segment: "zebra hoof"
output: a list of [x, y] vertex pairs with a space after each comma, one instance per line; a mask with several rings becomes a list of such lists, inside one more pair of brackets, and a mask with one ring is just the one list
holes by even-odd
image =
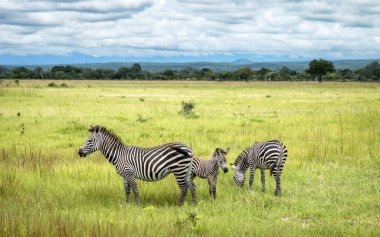
[[281, 191], [279, 190], [275, 190], [274, 195], [277, 196], [281, 196]]

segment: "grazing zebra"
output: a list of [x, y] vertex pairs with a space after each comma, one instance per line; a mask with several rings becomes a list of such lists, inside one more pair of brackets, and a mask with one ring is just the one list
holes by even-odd
[[79, 150], [79, 156], [83, 157], [98, 150], [102, 153], [109, 162], [114, 165], [118, 174], [123, 177], [126, 196], [126, 201], [129, 202], [131, 188], [134, 193], [136, 202], [140, 205], [140, 199], [135, 178], [147, 181], [157, 181], [165, 178], [168, 174], [173, 173], [180, 188], [181, 194], [179, 204], [183, 204], [188, 189], [190, 189], [192, 196], [192, 201], [196, 203], [196, 197], [195, 186], [191, 178], [191, 169], [193, 157], [192, 150], [186, 145], [175, 142], [149, 148], [142, 148], [134, 146], [128, 146], [124, 145], [121, 139], [105, 128], [100, 126], [91, 127], [89, 130], [91, 134], [88, 138], [83, 146]]
[[274, 194], [278, 196], [281, 195], [281, 189], [280, 178], [284, 164], [286, 160], [287, 156], [287, 149], [284, 144], [277, 140], [270, 140], [272, 141], [261, 142], [257, 142], [251, 147], [244, 150], [237, 158], [233, 164], [231, 164], [231, 168], [235, 171], [234, 174], [234, 180], [236, 185], [241, 186], [244, 184], [245, 178], [245, 173], [249, 166], [250, 168], [250, 173], [249, 186], [251, 189], [256, 168], [260, 168], [261, 172], [262, 191], [265, 192], [265, 169], [270, 169], [270, 175], [274, 174], [273, 175], [276, 181], [276, 189]]
[[194, 157], [193, 159], [192, 172], [192, 180], [197, 176], [203, 179], [207, 179], [209, 186], [209, 191], [210, 197], [216, 198], [216, 189], [217, 177], [219, 173], [219, 167], [222, 168], [225, 173], [228, 172], [228, 168], [226, 162], [227, 161], [225, 156], [229, 153], [230, 148], [228, 148], [224, 151], [223, 149], [217, 148], [216, 149], [211, 160], [206, 160]]

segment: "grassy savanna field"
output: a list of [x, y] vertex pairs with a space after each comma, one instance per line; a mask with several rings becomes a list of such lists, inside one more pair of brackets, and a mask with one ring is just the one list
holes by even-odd
[[[64, 82], [69, 88], [52, 88], [47, 86], [51, 81], [21, 80], [18, 86], [11, 80], [5, 80], [0, 87], [0, 236], [102, 236], [107, 235], [130, 236], [312, 236], [380, 236], [380, 85], [368, 83], [323, 83], [205, 82], [143, 82], [121, 81], [53, 81], [58, 85]], [[180, 141], [191, 146], [196, 157], [210, 158], [216, 147], [231, 148], [228, 158], [231, 163], [242, 150], [257, 141], [279, 139], [287, 146], [289, 154], [282, 176], [282, 197], [274, 197], [275, 180], [267, 174], [267, 193], [261, 192], [260, 172], [256, 173], [253, 189], [233, 187], [232, 169], [226, 174], [219, 172], [216, 201], [209, 198], [207, 180], [196, 179], [198, 204], [191, 206], [189, 192], [184, 207], [177, 206], [180, 192], [173, 175], [154, 183], [138, 181], [142, 206], [135, 205], [133, 193], [130, 204], [126, 204], [122, 178], [116, 174], [113, 166], [98, 152], [83, 158], [78, 158], [77, 151], [89, 135], [88, 128], [90, 124], [101, 124], [115, 132], [126, 144], [147, 147], [173, 141]], [[179, 114], [182, 101], [196, 103], [195, 116], [185, 117]]]

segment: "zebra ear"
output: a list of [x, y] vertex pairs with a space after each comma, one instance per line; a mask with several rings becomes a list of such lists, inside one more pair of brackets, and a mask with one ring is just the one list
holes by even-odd
[[230, 163], [232, 171], [233, 170], [237, 169], [236, 168], [236, 166], [234, 164]]
[[94, 133], [95, 127], [91, 125], [89, 126], [91, 127], [87, 130], [92, 133], [93, 131]]
[[225, 151], [225, 155], [227, 155], [229, 153], [230, 149], [229, 146]]

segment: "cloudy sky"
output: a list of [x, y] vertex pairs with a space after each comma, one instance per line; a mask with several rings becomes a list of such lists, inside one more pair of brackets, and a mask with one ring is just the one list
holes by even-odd
[[163, 0], [25, 0], [0, 0], [0, 63], [29, 62], [41, 63], [62, 57], [74, 61], [78, 58], [89, 61], [99, 59], [112, 61], [129, 60], [143, 61], [155, 60], [226, 61], [246, 58], [255, 61], [274, 61], [310, 59], [314, 58], [345, 59], [380, 58], [380, 0], [335, 0], [323, 1], [301, 0], [270, 0], [266, 1], [222, 0], [199, 1], [195, 0], [173, 1]]

